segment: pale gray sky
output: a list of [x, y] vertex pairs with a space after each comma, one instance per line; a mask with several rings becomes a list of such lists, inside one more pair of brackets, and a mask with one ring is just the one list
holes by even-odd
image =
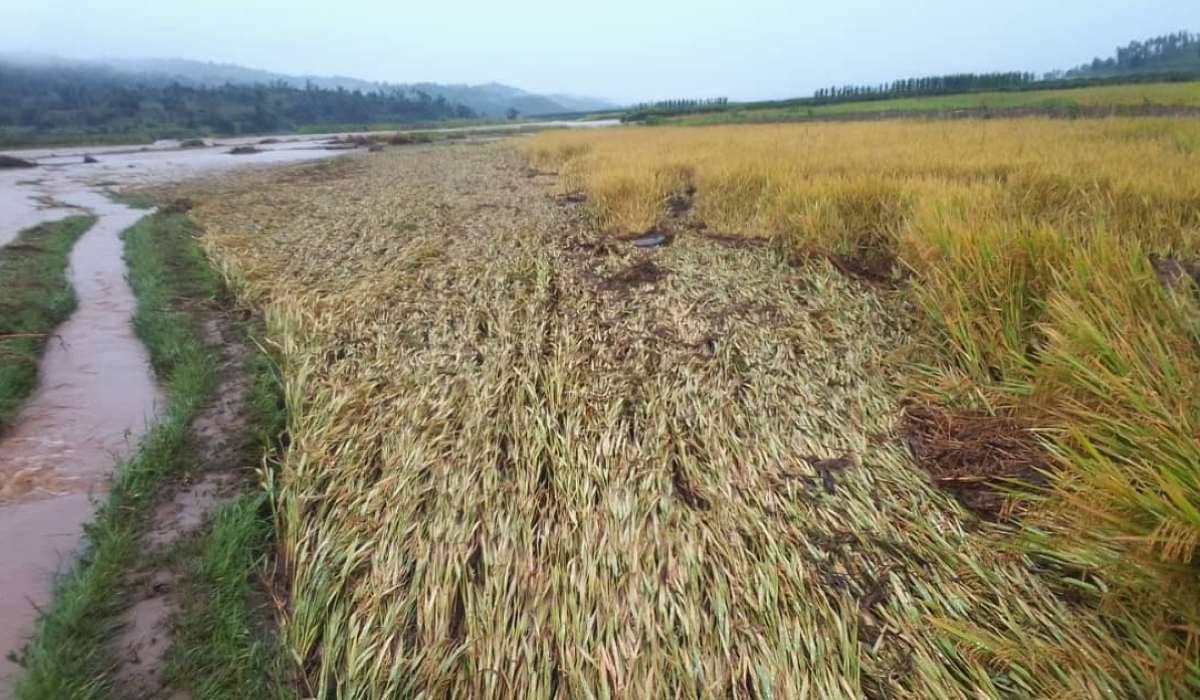
[[958, 0], [848, 0], [815, 2], [799, 0], [587, 0], [580, 2], [541, 0], [418, 0], [411, 2], [347, 0], [1, 0], [0, 5], [0, 50], [48, 52], [70, 57], [186, 58], [234, 63], [287, 73], [334, 74], [395, 82], [502, 82], [537, 92], [570, 92], [626, 101], [678, 97], [729, 96], [732, 100], [800, 96], [831, 84], [883, 82], [903, 77], [964, 71], [1043, 70], [1072, 67], [1129, 41], [1181, 29], [1200, 30], [1200, 0], [1009, 0], [1005, 2]]

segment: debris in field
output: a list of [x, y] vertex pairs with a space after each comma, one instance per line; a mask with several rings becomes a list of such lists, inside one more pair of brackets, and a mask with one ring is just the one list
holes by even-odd
[[1196, 285], [1200, 287], [1200, 264], [1178, 258], [1162, 257], [1152, 254], [1150, 259], [1160, 283], [1165, 289], [1176, 289], [1183, 284], [1189, 278], [1194, 281]]
[[631, 243], [636, 247], [640, 247], [644, 248], [661, 246], [670, 242], [670, 238], [666, 234], [660, 233], [652, 233], [632, 240]]
[[368, 152], [380, 152], [384, 150], [383, 144], [377, 143], [372, 143], [368, 148]]
[[897, 282], [896, 270], [898, 262], [889, 254], [881, 254], [871, 259], [837, 255], [825, 256], [838, 271], [847, 276], [862, 281], [889, 285]]
[[1041, 487], [1048, 481], [1044, 473], [1052, 467], [1050, 458], [1038, 444], [1028, 426], [1012, 417], [952, 410], [928, 404], [918, 404], [907, 408], [902, 425], [916, 464], [929, 473], [936, 485], [952, 492], [966, 509], [989, 521], [1006, 520], [1011, 516], [1009, 498], [1004, 489]]
[[0, 169], [33, 168], [39, 165], [34, 162], [20, 158], [4, 155], [0, 155]]
[[187, 198], [181, 197], [173, 200], [161, 209], [161, 213], [168, 215], [185, 213], [191, 210], [194, 206], [193, 200]]
[[666, 277], [670, 271], [660, 267], [651, 260], [645, 260], [607, 278], [600, 287], [605, 291], [613, 291], [643, 284], [654, 284]]
[[835, 475], [855, 465], [855, 458], [846, 456], [824, 459], [809, 455], [800, 458], [810, 464], [821, 478], [824, 489], [827, 494], [832, 495], [836, 493], [836, 482]]
[[767, 247], [771, 244], [771, 240], [765, 237], [760, 236], [720, 234], [707, 232], [704, 227], [697, 227], [692, 229], [703, 238], [728, 247], [735, 248], [763, 248]]
[[90, 155], [85, 155], [83, 159], [83, 164], [95, 164], [99, 162], [97, 159]]
[[263, 151], [253, 146], [245, 145], [235, 147], [228, 152], [228, 154], [235, 155], [244, 155], [257, 154]]
[[672, 218], [683, 218], [692, 210], [696, 188], [690, 185], [684, 192], [671, 195], [667, 200], [667, 204], [670, 210]]

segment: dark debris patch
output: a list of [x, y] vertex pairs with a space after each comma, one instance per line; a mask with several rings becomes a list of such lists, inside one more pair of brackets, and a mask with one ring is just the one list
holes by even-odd
[[645, 284], [655, 284], [668, 276], [670, 271], [657, 265], [653, 260], [647, 259], [626, 268], [606, 278], [600, 285], [601, 291], [618, 291]]
[[0, 155], [0, 169], [34, 168], [38, 166], [37, 163], [24, 159], [12, 156], [4, 155]]
[[1020, 505], [1010, 501], [1013, 490], [1039, 490], [1048, 484], [1046, 473], [1052, 469], [1052, 459], [1037, 442], [1029, 426], [1013, 417], [948, 409], [928, 404], [913, 404], [906, 409], [901, 426], [915, 462], [931, 476], [935, 485], [953, 493], [963, 506], [981, 518], [992, 522], [1010, 520]]
[[1165, 289], [1175, 289], [1184, 284], [1186, 279], [1191, 279], [1200, 288], [1200, 263], [1194, 262], [1184, 259], [1151, 255], [1150, 260], [1160, 283]]

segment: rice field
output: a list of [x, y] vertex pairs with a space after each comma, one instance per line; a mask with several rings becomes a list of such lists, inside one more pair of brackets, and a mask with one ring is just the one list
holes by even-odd
[[[1186, 591], [1196, 431], [1196, 306], [1158, 283], [1149, 253], [1182, 259], [1196, 252], [1198, 126], [1183, 122], [1026, 123], [841, 125], [545, 134], [518, 143], [402, 148], [280, 173], [249, 172], [191, 189], [209, 257], [249, 304], [264, 312], [287, 392], [289, 443], [262, 471], [274, 502], [287, 591], [281, 598], [282, 643], [304, 695], [320, 698], [891, 698], [1182, 697], [1198, 688], [1190, 600], [1153, 597]], [[1126, 496], [1145, 507], [1128, 515], [1176, 546], [1126, 530], [1104, 558], [1092, 539], [1067, 534], [1116, 527], [1085, 469], [1047, 504], [1029, 506], [1048, 542], [975, 517], [914, 463], [902, 426], [906, 386], [921, 400], [1009, 410], [1076, 439], [1046, 442], [1064, 462], [1110, 459], [1121, 446], [1159, 447], [1140, 464], [1128, 455], [1110, 474], [1161, 479]], [[1097, 397], [1110, 365], [1078, 354], [1130, 320], [1129, 307], [1147, 336], [1109, 351], [1129, 378]], [[1068, 502], [1072, 482], [1093, 511], [1074, 530], [1051, 505]], [[670, 246], [640, 250], [614, 237], [654, 229], [673, 237]], [[1150, 584], [1112, 563], [1157, 561]], [[1103, 434], [1086, 411], [1137, 430]], [[1021, 342], [1029, 338], [1047, 358], [1033, 363]], [[1129, 612], [1131, 601], [1156, 603], [1140, 617]], [[1167, 361], [1156, 374], [1139, 352]], [[1094, 291], [1106, 302], [1077, 308]]]

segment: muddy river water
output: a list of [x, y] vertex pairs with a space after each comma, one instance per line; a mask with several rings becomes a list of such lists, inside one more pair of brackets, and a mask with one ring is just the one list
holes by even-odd
[[[65, 568], [80, 545], [83, 526], [94, 514], [92, 498], [102, 497], [105, 481], [116, 460], [129, 456], [164, 404], [148, 363], [147, 352], [132, 330], [131, 317], [136, 304], [127, 281], [120, 233], [149, 213], [116, 203], [102, 193], [106, 189], [179, 180], [236, 167], [251, 167], [337, 156], [314, 140], [261, 146], [262, 154], [231, 156], [227, 147], [185, 150], [159, 146], [148, 149], [68, 149], [11, 153], [40, 163], [37, 168], [0, 171], [0, 246], [12, 241], [23, 228], [87, 211], [98, 217], [96, 225], [82, 236], [71, 253], [68, 275], [80, 301], [75, 314], [55, 331], [39, 366], [39, 387], [24, 405], [14, 427], [0, 438], [0, 700], [10, 696], [18, 668], [4, 658], [33, 631], [37, 608], [48, 603], [54, 574]], [[91, 154], [98, 162], [84, 165], [83, 154]]]

